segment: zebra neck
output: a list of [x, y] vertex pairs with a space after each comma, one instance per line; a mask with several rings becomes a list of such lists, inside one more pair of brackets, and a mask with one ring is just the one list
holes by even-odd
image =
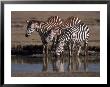
[[39, 29], [38, 32], [41, 37], [43, 37], [44, 31], [43, 33], [41, 29]]
[[42, 29], [40, 29], [39, 28], [38, 33], [41, 38], [43, 44], [47, 44], [46, 39], [45, 41], [45, 36], [46, 32], [42, 31]]
[[39, 26], [39, 32], [43, 34], [44, 33], [48, 31], [48, 28], [46, 23], [45, 22], [41, 22]]
[[46, 23], [41, 21], [39, 22], [39, 26], [37, 26], [38, 32], [40, 35], [44, 33], [44, 30], [42, 26]]

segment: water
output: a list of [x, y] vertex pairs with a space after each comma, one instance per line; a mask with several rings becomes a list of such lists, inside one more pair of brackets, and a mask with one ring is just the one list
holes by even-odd
[[[42, 72], [42, 64], [12, 64], [12, 72]], [[97, 64], [89, 64], [88, 67], [88, 71], [91, 72], [100, 72], [100, 64], [99, 63]], [[51, 64], [48, 66], [51, 67], [49, 70], [50, 72], [52, 70]], [[65, 63], [65, 71], [67, 67], [67, 66]], [[81, 67], [81, 71], [83, 71], [83, 67]]]
[[[42, 72], [42, 58], [38, 57], [40, 58], [33, 57], [29, 57], [17, 56], [12, 56], [12, 60], [11, 69], [12, 73], [17, 72]], [[100, 72], [100, 63], [99, 62], [97, 63], [92, 63], [94, 62], [88, 64], [88, 71], [91, 72]], [[52, 71], [52, 65], [50, 61], [49, 60], [48, 71]], [[67, 71], [67, 62], [64, 66], [65, 71]], [[80, 69], [80, 71], [84, 71], [83, 66], [83, 64]], [[97, 56], [90, 56], [91, 59], [93, 57], [94, 58]]]

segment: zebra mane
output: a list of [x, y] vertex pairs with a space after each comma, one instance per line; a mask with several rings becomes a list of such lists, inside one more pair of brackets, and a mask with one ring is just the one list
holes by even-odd
[[58, 16], [50, 16], [47, 20], [48, 23], [50, 21], [54, 19], [52, 18], [56, 18], [54, 17], [59, 18], [61, 17]]

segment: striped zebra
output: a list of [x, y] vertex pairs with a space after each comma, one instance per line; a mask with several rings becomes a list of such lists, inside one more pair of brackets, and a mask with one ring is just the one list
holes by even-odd
[[58, 16], [52, 16], [48, 18], [47, 21], [43, 22], [45, 21], [31, 20], [27, 21], [27, 28], [25, 36], [27, 37], [31, 35], [33, 31], [34, 33], [35, 29], [39, 34], [41, 38], [41, 40], [43, 44], [43, 56], [44, 54], [43, 61], [43, 71], [47, 71], [48, 65], [48, 44], [46, 40], [46, 36], [47, 37], [49, 32], [47, 31], [51, 31], [49, 30], [54, 29], [54, 27], [58, 26], [63, 23], [62, 22], [63, 20]]
[[[69, 29], [70, 27], [73, 27], [74, 25], [79, 24], [81, 21], [78, 17], [70, 16], [70, 17], [68, 17], [66, 20], [64, 20], [62, 24], [56, 27], [54, 29], [52, 29], [49, 32], [48, 36], [47, 36], [46, 40], [48, 42], [52, 41], [53, 39], [55, 39], [54, 41], [57, 39], [57, 36], [59, 36], [63, 30], [64, 29], [68, 28]], [[77, 55], [79, 55], [81, 47], [80, 46]], [[55, 42], [54, 42], [54, 45], [53, 45], [51, 48], [55, 48], [53, 46], [55, 46]], [[56, 37], [56, 39], [55, 38]], [[78, 60], [79, 60], [79, 59]]]
[[77, 17], [71, 16], [69, 17], [65, 20], [64, 20], [62, 24], [50, 30], [48, 37], [46, 39], [47, 42], [49, 42], [53, 40], [55, 36], [60, 35], [63, 29], [67, 28], [72, 27], [75, 25], [80, 23], [82, 21]]
[[[60, 35], [63, 29], [73, 27], [75, 25], [80, 23], [82, 21], [77, 17], [72, 16], [68, 17], [65, 21], [64, 20], [62, 24], [54, 28], [49, 31], [47, 32], [49, 32], [47, 38], [46, 37], [46, 42], [49, 42], [53, 40], [54, 38], [54, 43], [55, 45], [55, 40], [56, 40], [58, 35]], [[79, 50], [77, 55], [79, 55], [80, 49]], [[52, 45], [52, 47], [53, 47], [53, 46]], [[80, 46], [80, 48], [81, 48], [81, 47]]]
[[[84, 54], [87, 55], [88, 37], [89, 39], [89, 29], [87, 25], [81, 22], [77, 24], [71, 27], [63, 29], [61, 33], [58, 37], [56, 43], [56, 47], [55, 51], [56, 55], [56, 67], [59, 72], [61, 68], [62, 69], [63, 69], [63, 65], [62, 67], [63, 62], [63, 58], [61, 58], [61, 54], [62, 54], [64, 50], [64, 46], [67, 45], [69, 46], [69, 51], [70, 49], [69, 53], [70, 55], [69, 60], [69, 64], [68, 68], [70, 68], [71, 70], [72, 66], [71, 63], [72, 65], [72, 57], [71, 59], [72, 55], [72, 52], [73, 48], [77, 47], [78, 45], [78, 51], [80, 46], [81, 48], [81, 44], [84, 43], [84, 49], [85, 47]], [[86, 56], [84, 59], [84, 68], [86, 71], [87, 62], [86, 64], [87, 58]], [[79, 61], [78, 61], [79, 63], [81, 62]]]

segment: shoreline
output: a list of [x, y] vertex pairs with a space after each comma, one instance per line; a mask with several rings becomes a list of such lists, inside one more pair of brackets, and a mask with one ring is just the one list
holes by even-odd
[[100, 72], [27, 72], [29, 73], [25, 72], [20, 72], [16, 73], [12, 73], [12, 75], [10, 76], [15, 77], [100, 77]]

